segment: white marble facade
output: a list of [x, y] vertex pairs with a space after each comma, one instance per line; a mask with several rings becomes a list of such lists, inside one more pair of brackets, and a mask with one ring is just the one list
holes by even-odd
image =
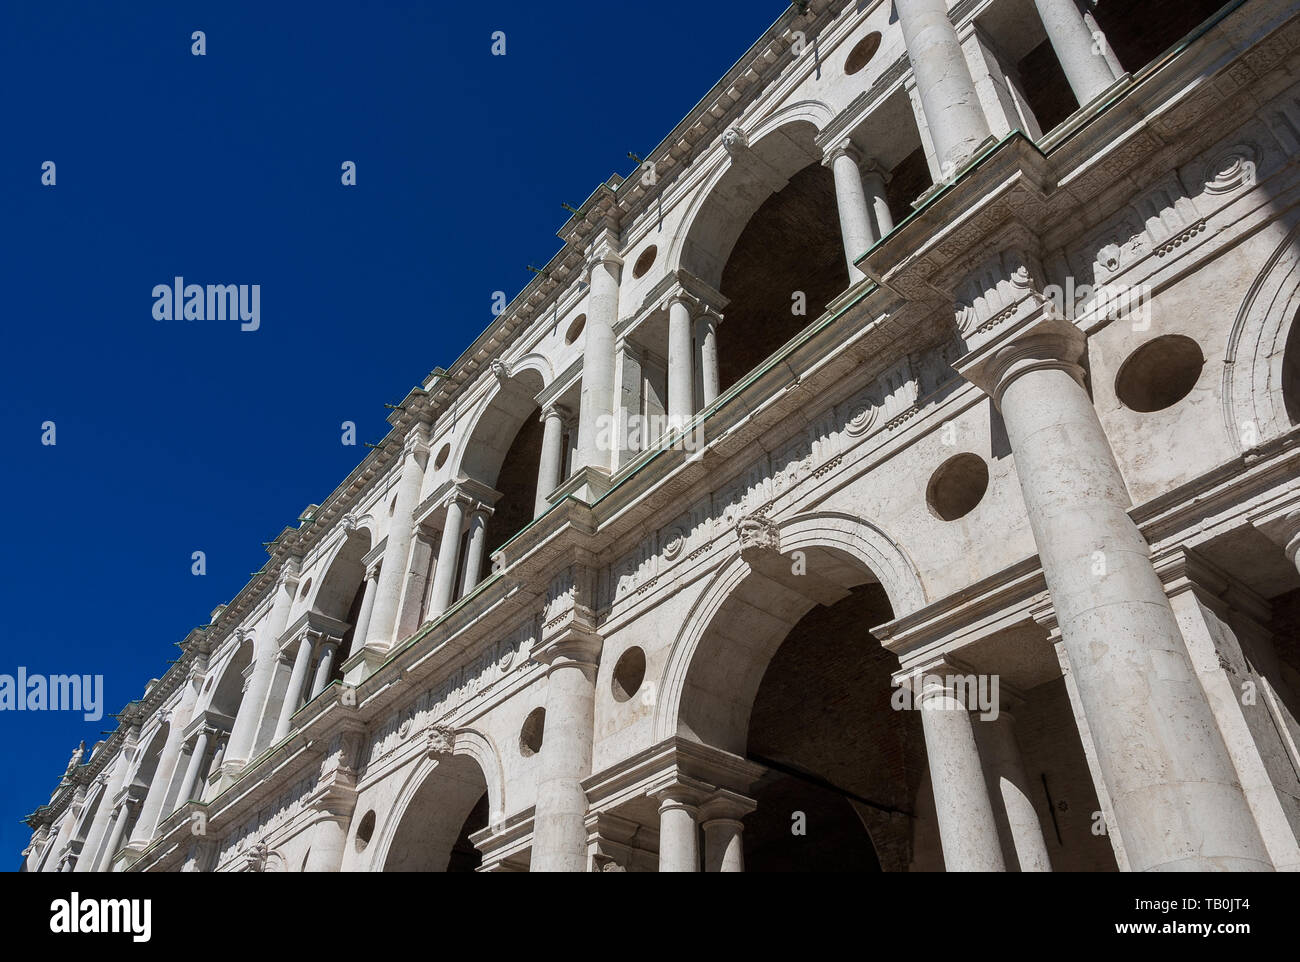
[[[1300, 335], [1300, 18], [1285, 0], [1248, 0], [1158, 65], [1122, 64], [1072, 0], [815, 0], [787, 12], [631, 176], [601, 184], [560, 231], [565, 247], [448, 374], [432, 376], [392, 413], [390, 434], [328, 497], [269, 545], [269, 562], [120, 716], [118, 729], [70, 769], [31, 819], [28, 871], [377, 871], [382, 870], [743, 871], [772, 764], [754, 750], [755, 700], [776, 651], [809, 614], [879, 590], [889, 611], [844, 641], [885, 660], [878, 700], [905, 698], [919, 719], [882, 709], [857, 735], [884, 744], [906, 723], [918, 762], [898, 777], [901, 821], [879, 807], [860, 821], [882, 869], [1292, 870], [1300, 866], [1300, 619]], [[729, 261], [754, 213], [810, 169], [833, 189], [833, 218], [821, 221], [848, 282], [818, 316], [799, 317], [774, 353], [742, 373], [726, 357], [742, 325]], [[1078, 108], [1049, 125], [1014, 65], [1027, 42], [1049, 44]], [[536, 479], [524, 516], [503, 532], [505, 477]], [[946, 681], [954, 676], [998, 679], [994, 712]], [[927, 178], [901, 208], [891, 194], [913, 149]], [[512, 439], [533, 424], [541, 453], [521, 465]], [[839, 748], [825, 770], [852, 770], [854, 755]]]

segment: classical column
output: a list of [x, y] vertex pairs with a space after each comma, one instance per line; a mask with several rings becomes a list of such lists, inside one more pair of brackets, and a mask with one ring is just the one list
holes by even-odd
[[272, 607], [263, 627], [256, 634], [254, 664], [248, 687], [240, 703], [224, 760], [243, 766], [254, 754], [258, 731], [261, 727], [267, 701], [279, 662], [279, 637], [285, 631], [298, 583], [299, 563], [297, 559], [288, 559], [277, 578]]
[[1116, 78], [1104, 54], [1105, 41], [1103, 36], [1094, 36], [1074, 0], [1035, 0], [1035, 4], [1053, 49], [1079, 104], [1085, 106], [1113, 84]]
[[972, 76], [955, 29], [948, 17], [947, 0], [895, 0], [895, 8], [899, 19], [926, 121], [935, 148], [936, 158], [943, 180], [952, 177], [991, 134], [979, 101]]
[[354, 630], [352, 646], [354, 651], [362, 647], [369, 629], [377, 590], [377, 583], [379, 575], [379, 563], [373, 563], [366, 569], [362, 603]]
[[455, 585], [464, 515], [464, 498], [458, 494], [453, 494], [447, 505], [435, 571], [429, 619], [435, 619], [451, 605]]
[[823, 163], [832, 168], [843, 248], [848, 268], [850, 287], [867, 276], [855, 265], [855, 260], [872, 246], [878, 238], [873, 233], [870, 214], [859, 166], [861, 154], [849, 139], [845, 138], [826, 151]]
[[659, 794], [660, 805], [659, 846], [659, 872], [699, 872], [698, 836], [696, 819], [698, 812], [694, 793], [669, 789]]
[[485, 505], [476, 503], [470, 511], [463, 583], [463, 594], [468, 595], [480, 581], [486, 544], [486, 527], [492, 510]]
[[1022, 872], [1047, 872], [1052, 870], [1038, 814], [1029, 798], [1030, 786], [1014, 731], [1014, 720], [1010, 711], [1000, 710], [995, 718], [981, 718], [974, 723], [992, 801], [1000, 823], [1004, 821], [1016, 862]]
[[97, 859], [93, 870], [98, 872], [111, 871], [112, 861], [121, 846], [127, 825], [130, 821], [132, 809], [140, 807], [141, 799], [129, 793], [117, 806], [107, 842], [101, 856]]
[[1287, 559], [1300, 571], [1300, 509], [1289, 513], [1286, 517], [1286, 524], [1294, 533], [1288, 538], [1284, 549]]
[[329, 637], [323, 637], [317, 647], [319, 653], [316, 672], [311, 686], [309, 700], [314, 698], [322, 692], [329, 683], [334, 664], [334, 659], [341, 640]]
[[376, 655], [386, 653], [393, 643], [408, 558], [415, 526], [413, 513], [418, 504], [428, 458], [428, 424], [420, 423], [413, 428], [404, 445], [404, 459], [397, 487], [396, 503], [389, 529], [367, 636], [364, 640], [364, 648], [372, 650]]
[[594, 688], [601, 640], [599, 636], [579, 629], [549, 643], [531, 657], [548, 665], [545, 702], [545, 726], [534, 825], [532, 871], [556, 871], [585, 872], [587, 835], [585, 823], [587, 799], [581, 783], [590, 774], [594, 733]]
[[313, 638], [309, 632], [304, 632], [299, 640], [296, 654], [290, 677], [285, 692], [275, 731], [272, 740], [272, 744], [278, 744], [290, 731], [292, 716], [300, 706], [314, 647]]
[[944, 670], [946, 666], [941, 663], [925, 670], [910, 680], [920, 712], [946, 872], [1005, 871], [996, 823], [969, 714], [956, 687], [934, 672]]
[[1128, 512], [1132, 503], [1078, 365], [1086, 350], [1086, 336], [1072, 323], [1041, 308], [1023, 323], [956, 363], [962, 374], [989, 393], [1002, 415], [1045, 578], [1106, 783], [1133, 870], [1268, 870], [1271, 866], [1162, 585], [1150, 559], [1149, 547]]
[[72, 799], [66, 809], [53, 843], [53, 851], [57, 856], [57, 860], [47, 860], [45, 871], [58, 872], [66, 870], [65, 857], [75, 831], [81, 805], [85, 800], [87, 788], [83, 785], [76, 788]]
[[609, 239], [605, 239], [593, 250], [584, 341], [577, 461], [578, 469], [590, 466], [609, 472], [614, 443], [614, 326], [617, 320], [622, 260]]
[[125, 779], [126, 770], [129, 766], [129, 760], [125, 754], [119, 754], [115, 760], [111, 771], [105, 781], [100, 800], [75, 868], [76, 872], [87, 872], [94, 868], [95, 856], [107, 830], [114, 811], [113, 800], [120, 791]]
[[875, 243], [893, 230], [894, 223], [887, 199], [887, 188], [888, 176], [874, 160], [870, 160], [861, 172], [862, 184], [866, 197], [871, 218], [871, 226]]
[[186, 680], [180, 701], [170, 718], [170, 727], [132, 835], [131, 844], [147, 844], [151, 839], [161, 815], [166, 795], [174, 777], [184, 740], [184, 728], [188, 725], [197, 695], [197, 687], [192, 673]]
[[212, 729], [205, 725], [196, 734], [195, 741], [178, 795], [176, 807], [182, 806], [195, 797], [194, 793], [195, 787], [200, 778], [202, 765], [206, 754], [210, 735], [214, 733]]
[[669, 300], [668, 335], [668, 424], [670, 429], [681, 429], [694, 415], [694, 374], [692, 316], [693, 298], [679, 290]]
[[548, 497], [561, 482], [564, 457], [564, 419], [567, 413], [557, 405], [552, 404], [546, 406], [541, 415], [544, 427], [535, 503], [535, 519], [545, 513], [551, 507]]
[[695, 339], [700, 355], [700, 385], [701, 389], [700, 404], [701, 409], [708, 407], [717, 397], [720, 391], [717, 340], [717, 330], [722, 318], [716, 313], [707, 308], [695, 319]]
[[699, 815], [704, 834], [705, 872], [743, 872], [743, 816], [754, 810], [755, 802], [724, 790], [701, 805]]

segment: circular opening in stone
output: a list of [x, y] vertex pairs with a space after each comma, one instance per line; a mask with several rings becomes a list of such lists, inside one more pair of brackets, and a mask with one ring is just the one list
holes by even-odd
[[1195, 386], [1204, 366], [1204, 357], [1197, 341], [1182, 335], [1165, 335], [1154, 339], [1136, 349], [1122, 364], [1115, 380], [1115, 392], [1120, 402], [1133, 411], [1144, 413], [1157, 411], [1170, 407], [1188, 395]]
[[355, 842], [356, 851], [361, 852], [367, 847], [373, 836], [376, 822], [376, 814], [374, 810], [369, 810], [362, 819], [358, 827]]
[[435, 469], [440, 468], [446, 463], [450, 453], [450, 444], [444, 444], [439, 451], [435, 459], [434, 465]]
[[641, 278], [651, 267], [654, 263], [657, 256], [657, 245], [651, 245], [642, 252], [635, 263], [633, 270], [633, 278]]
[[302, 599], [306, 597], [310, 589], [312, 582], [310, 578], [304, 582], [300, 591], [299, 598]]
[[582, 333], [585, 327], [586, 317], [585, 313], [577, 316], [570, 325], [565, 335], [565, 343], [570, 344], [574, 343]]
[[528, 757], [536, 754], [542, 748], [545, 720], [545, 709], [537, 706], [526, 718], [520, 734], [520, 742], [519, 747], [521, 755]]
[[615, 665], [613, 673], [612, 688], [613, 697], [619, 702], [626, 702], [638, 692], [644, 680], [646, 668], [646, 658], [643, 649], [633, 646], [622, 654]]
[[877, 31], [869, 34], [856, 44], [847, 57], [844, 68], [846, 75], [853, 75], [862, 70], [873, 58], [878, 50], [881, 43], [881, 33]]
[[928, 485], [926, 496], [928, 505], [934, 515], [944, 521], [954, 521], [969, 513], [979, 504], [987, 490], [989, 479], [987, 466], [983, 459], [973, 453], [964, 453], [955, 456], [944, 463], [933, 474]]

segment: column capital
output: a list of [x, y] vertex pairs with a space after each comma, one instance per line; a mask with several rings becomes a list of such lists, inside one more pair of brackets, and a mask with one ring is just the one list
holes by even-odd
[[558, 419], [563, 422], [569, 419], [573, 416], [573, 412], [566, 407], [557, 403], [550, 403], [542, 407], [538, 420], [544, 423], [547, 419], [552, 418]]
[[625, 262], [618, 252], [617, 246], [612, 238], [607, 234], [593, 244], [584, 265], [583, 274], [589, 281], [592, 270], [599, 265], [608, 265], [616, 269], [621, 268]]
[[660, 802], [658, 811], [662, 814], [665, 810], [682, 809], [690, 811], [693, 816], [699, 812], [703, 804], [717, 793], [715, 786], [694, 778], [674, 772], [668, 781], [651, 787], [647, 791], [648, 796]]
[[741, 826], [743, 817], [756, 809], [758, 803], [754, 799], [723, 789], [719, 789], [699, 806], [701, 823], [707, 828], [711, 823], [732, 823], [737, 826]]
[[404, 439], [402, 445], [404, 457], [416, 454], [428, 454], [430, 449], [430, 433], [431, 425], [426, 421], [417, 421]]
[[1288, 513], [1285, 517], [1287, 540], [1284, 548], [1287, 559], [1300, 570], [1300, 508]]
[[848, 137], [844, 137], [827, 145], [824, 151], [822, 162], [823, 166], [830, 166], [841, 157], [850, 157], [856, 165], [861, 166], [865, 155]]
[[1047, 369], [1063, 370], [1082, 386], [1084, 382], [1083, 370], [1080, 364], [1086, 350], [1087, 336], [1078, 326], [1056, 313], [1049, 303], [1045, 303], [1034, 315], [1014, 329], [988, 342], [954, 362], [954, 368], [966, 379], [988, 394], [999, 408], [1005, 388], [1017, 378], [1028, 372]]

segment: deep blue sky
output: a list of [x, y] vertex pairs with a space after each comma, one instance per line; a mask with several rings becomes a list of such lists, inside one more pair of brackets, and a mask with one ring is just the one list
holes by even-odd
[[[396, 403], [436, 365], [449, 365], [489, 322], [492, 291], [515, 295], [558, 248], [564, 201], [576, 205], [613, 172], [630, 173], [627, 151], [647, 154], [784, 10], [783, 2], [714, 1], [686, 6], [598, 2], [387, 3], [147, 2], [114, 3], [7, 0], [0, 8], [0, 275], [4, 291], [0, 423], [6, 459], [0, 482], [6, 512], [0, 580], [5, 586], [0, 672], [104, 674], [106, 718], [87, 724], [78, 713], [0, 713], [0, 868], [15, 868], [30, 832], [18, 819], [46, 801], [78, 739], [92, 746], [117, 712], [177, 655], [176, 644], [267, 560], [261, 545], [330, 493], [367, 451], [340, 444], [340, 422], [355, 420], [360, 440], [377, 441], [387, 431], [383, 401]], [[151, 289], [179, 274], [196, 283], [261, 284], [261, 330], [245, 334], [234, 321], [154, 321]], [[339, 183], [344, 160], [357, 163], [357, 187]], [[190, 54], [193, 30], [206, 31], [207, 56]], [[490, 55], [494, 30], [507, 33], [507, 56]], [[57, 445], [41, 446], [41, 423], [55, 421]], [[41, 186], [41, 164], [56, 162], [57, 185]], [[206, 552], [207, 576], [191, 575], [193, 551]]]

